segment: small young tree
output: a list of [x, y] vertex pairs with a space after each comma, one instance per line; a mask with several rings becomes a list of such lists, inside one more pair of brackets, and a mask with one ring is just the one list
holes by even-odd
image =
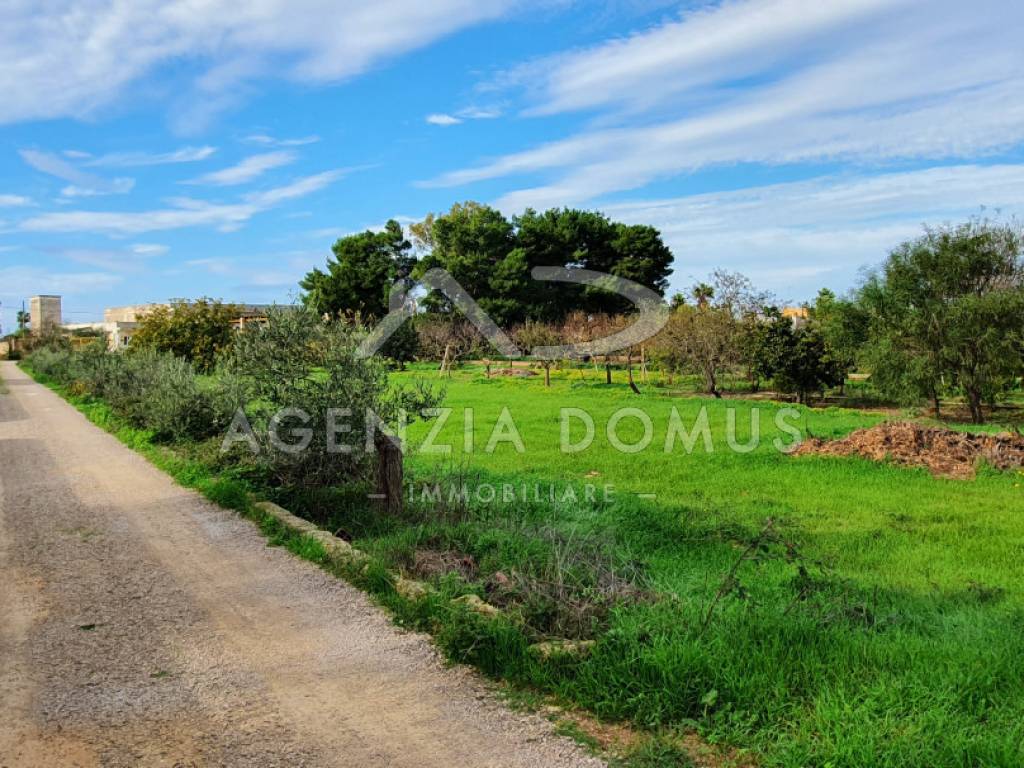
[[820, 289], [813, 305], [809, 306], [809, 321], [821, 334], [832, 358], [842, 369], [844, 382], [847, 374], [856, 364], [867, 338], [868, 316], [855, 301], [837, 298], [833, 292], [827, 289]]
[[[532, 353], [535, 348], [547, 346], [555, 346], [563, 343], [562, 338], [556, 329], [545, 323], [530, 320], [516, 329], [513, 335], [518, 346]], [[550, 370], [557, 360], [550, 358], [536, 358], [544, 370], [545, 380], [545, 386], [550, 387]]]
[[232, 343], [235, 335], [233, 324], [239, 313], [237, 306], [206, 298], [202, 298], [196, 301], [173, 300], [169, 306], [158, 306], [143, 317], [132, 339], [132, 349], [168, 352], [191, 362], [198, 372], [207, 372], [213, 369], [218, 355]]
[[682, 372], [686, 361], [685, 352], [678, 326], [681, 321], [681, 315], [677, 310], [681, 307], [685, 307], [685, 303], [673, 303], [667, 323], [658, 334], [649, 341], [649, 346], [652, 358], [666, 376], [668, 385], [672, 385], [674, 376]]
[[673, 320], [668, 327], [670, 343], [677, 344], [687, 365], [700, 373], [704, 381], [704, 392], [720, 399], [719, 381], [721, 374], [738, 359], [738, 347], [736, 343], [737, 322], [732, 313], [726, 309], [705, 304], [696, 307], [682, 306], [673, 313]]
[[844, 372], [841, 365], [833, 359], [821, 334], [811, 326], [793, 330], [789, 337], [788, 347], [781, 359], [773, 377], [776, 385], [783, 392], [796, 393], [799, 403], [807, 403], [809, 395], [836, 386], [843, 380]]
[[380, 351], [383, 356], [394, 363], [399, 370], [404, 370], [407, 363], [413, 361], [419, 352], [419, 337], [415, 325], [417, 318], [413, 318], [403, 323], [388, 339]]
[[757, 321], [744, 325], [741, 344], [742, 353], [748, 368], [748, 377], [757, 390], [762, 379], [771, 379], [781, 370], [794, 345], [794, 329], [791, 320], [783, 316], [777, 307], [766, 307], [761, 318]]

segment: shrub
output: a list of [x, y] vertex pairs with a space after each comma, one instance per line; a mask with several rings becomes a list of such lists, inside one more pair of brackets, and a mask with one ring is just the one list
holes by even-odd
[[217, 423], [209, 397], [200, 390], [191, 363], [170, 354], [146, 350], [129, 355], [107, 354], [106, 362], [115, 364], [109, 366], [103, 396], [108, 403], [134, 425], [152, 430], [158, 439], [173, 440], [207, 437], [213, 433]]
[[[441, 398], [425, 388], [388, 388], [386, 363], [380, 358], [361, 358], [356, 349], [366, 333], [355, 323], [326, 322], [309, 309], [272, 309], [266, 325], [246, 328], [238, 337], [218, 372], [225, 406], [243, 410], [256, 450], [255, 461], [282, 485], [310, 488], [331, 486], [367, 477], [373, 465], [373, 454], [364, 450], [368, 431], [376, 427], [363, 416], [373, 414], [384, 424], [398, 425], [404, 413], [413, 418], [423, 409], [434, 406]], [[301, 446], [295, 429], [308, 430], [309, 442], [299, 450], [281, 450], [280, 443]], [[329, 434], [329, 426], [348, 426], [349, 432]], [[352, 447], [344, 453], [331, 447], [342, 441]], [[292, 409], [290, 416], [281, 417], [282, 409]], [[337, 413], [344, 408], [348, 415]]]
[[214, 367], [217, 356], [232, 343], [234, 335], [233, 320], [239, 315], [237, 306], [203, 298], [193, 302], [175, 300], [168, 306], [158, 306], [142, 318], [140, 326], [132, 338], [132, 348], [168, 352], [189, 361], [201, 372], [207, 372]]
[[114, 412], [136, 427], [152, 430], [156, 438], [166, 440], [198, 439], [208, 436], [225, 423], [223, 418], [218, 418], [214, 399], [200, 389], [191, 364], [170, 354], [144, 350], [129, 355], [108, 351], [102, 340], [77, 353], [65, 344], [57, 343], [35, 349], [28, 358], [33, 369], [63, 385], [76, 395], [91, 395], [107, 402]]

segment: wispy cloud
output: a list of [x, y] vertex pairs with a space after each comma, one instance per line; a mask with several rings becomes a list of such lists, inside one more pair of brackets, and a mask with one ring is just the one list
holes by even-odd
[[131, 252], [142, 257], [149, 257], [162, 256], [169, 252], [170, 248], [166, 245], [158, 244], [138, 243], [131, 246]]
[[223, 258], [204, 258], [191, 260], [185, 262], [186, 266], [202, 268], [213, 274], [220, 275], [228, 275], [237, 270], [234, 260]]
[[297, 155], [290, 151], [278, 151], [248, 157], [232, 166], [206, 174], [190, 181], [189, 183], [222, 186], [238, 185], [249, 182], [270, 170], [288, 165], [297, 160]]
[[[178, 0], [51, 0], [43, 14], [34, 3], [19, 2], [5, 9], [0, 38], [0, 61], [18, 63], [0, 70], [0, 123], [94, 114], [117, 99], [130, 85], [165, 68], [201, 68], [197, 77], [182, 89], [182, 107], [205, 104], [211, 114], [237, 103], [252, 83], [274, 77], [309, 83], [331, 83], [359, 74], [381, 60], [418, 48], [456, 31], [492, 19], [537, 0], [393, 0], [387, 2], [326, 4], [321, 0], [265, 0], [256, 4]], [[185, 116], [185, 124], [201, 120], [203, 116]]]
[[107, 290], [116, 286], [124, 279], [121, 275], [98, 272], [78, 272], [68, 273], [20, 265], [0, 269], [0, 297], [8, 301], [3, 302], [9, 305], [11, 299], [20, 299], [43, 292], [48, 292], [65, 295], [78, 295]]
[[47, 213], [27, 219], [19, 227], [26, 232], [91, 232], [122, 236], [192, 227], [212, 227], [226, 232], [238, 229], [254, 216], [290, 200], [306, 196], [322, 189], [345, 175], [346, 170], [334, 170], [300, 178], [287, 185], [245, 195], [239, 202], [224, 204], [184, 197], [171, 199], [167, 208], [137, 212], [73, 211]]
[[211, 146], [185, 147], [165, 153], [129, 152], [108, 153], [88, 160], [84, 165], [96, 167], [137, 167], [198, 162], [209, 158], [216, 152], [216, 148]]
[[429, 124], [440, 126], [447, 126], [456, 125], [462, 123], [462, 120], [452, 115], [444, 113], [435, 113], [426, 116], [425, 121]]
[[0, 194], [0, 207], [22, 207], [32, 205], [32, 200], [29, 198], [21, 195], [11, 194]]
[[874, 176], [830, 176], [804, 181], [664, 199], [637, 201], [606, 206], [603, 210], [618, 220], [657, 226], [676, 256], [673, 284], [679, 288], [721, 266], [743, 271], [763, 285], [791, 298], [810, 298], [823, 283], [842, 288], [853, 283], [860, 268], [881, 262], [888, 251], [902, 241], [920, 234], [922, 224], [957, 221], [980, 213], [983, 205], [989, 212], [1007, 216], [1024, 214], [1024, 164], [987, 166], [961, 165]]
[[123, 194], [129, 192], [134, 186], [134, 180], [130, 178], [122, 178], [108, 179], [83, 171], [58, 155], [30, 149], [26, 149], [19, 152], [23, 160], [35, 170], [71, 183], [61, 191], [62, 195], [69, 197], [102, 195], [107, 194]]
[[1024, 22], [1024, 7], [987, 0], [971, 7], [955, 0], [838, 0], [826, 4], [794, 0], [735, 0], [694, 12], [641, 33], [532, 65], [537, 87], [527, 92], [533, 114], [588, 110], [597, 118], [573, 135], [440, 176], [429, 184], [448, 187], [508, 176], [539, 176], [532, 184], [506, 194], [499, 202], [509, 208], [577, 203], [711, 166], [743, 163], [788, 164], [829, 161], [876, 162], [898, 159], [974, 158], [1024, 141], [1024, 53], [1016, 32]]
[[460, 118], [476, 120], [485, 120], [499, 118], [503, 113], [503, 108], [496, 106], [485, 107], [477, 106], [472, 106], [461, 109], [456, 113]]
[[426, 123], [439, 126], [450, 126], [460, 124], [467, 120], [480, 120], [493, 119], [501, 116], [502, 110], [498, 107], [484, 107], [472, 106], [461, 109], [453, 114], [445, 113], [435, 113], [425, 116]]
[[244, 142], [266, 146], [285, 147], [294, 147], [307, 145], [319, 142], [321, 140], [319, 136], [313, 135], [303, 137], [284, 139], [279, 139], [266, 134], [254, 134], [244, 137]]

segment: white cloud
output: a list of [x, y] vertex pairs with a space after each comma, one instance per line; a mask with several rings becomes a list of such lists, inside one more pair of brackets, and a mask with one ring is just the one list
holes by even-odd
[[320, 190], [342, 177], [347, 171], [335, 170], [297, 179], [288, 185], [246, 195], [238, 202], [225, 204], [187, 198], [173, 198], [168, 208], [137, 212], [71, 211], [48, 213], [26, 219], [19, 227], [24, 231], [43, 232], [91, 232], [122, 236], [192, 227], [208, 226], [224, 231], [236, 230], [254, 216], [289, 200], [296, 199]]
[[302, 137], [286, 139], [278, 139], [266, 134], [253, 134], [245, 137], [243, 140], [249, 143], [258, 144], [266, 146], [289, 147], [303, 146], [319, 142], [321, 140], [319, 136], [313, 135]]
[[209, 173], [192, 180], [190, 183], [220, 186], [238, 185], [248, 182], [258, 177], [267, 171], [287, 165], [295, 161], [298, 157], [294, 152], [286, 151], [278, 151], [248, 157], [233, 166]]
[[579, 109], [597, 110], [598, 120], [571, 136], [438, 177], [430, 186], [453, 186], [506, 176], [542, 174], [539, 184], [508, 193], [499, 203], [510, 208], [577, 203], [709, 166], [745, 163], [778, 164], [831, 161], [876, 162], [900, 158], [972, 158], [1024, 142], [1024, 52], [1016, 33], [1024, 22], [1024, 6], [987, 0], [968, 6], [956, 0], [837, 0], [828, 4], [795, 0], [733, 0], [633, 36], [536, 64], [530, 70], [541, 85], [533, 92], [533, 111], [546, 114]]
[[887, 20], [901, 8], [911, 10], [921, 4], [916, 0], [831, 0], [822, 3], [805, 0], [730, 0], [684, 13], [681, 19], [583, 50], [537, 60], [498, 76], [499, 83], [534, 85], [539, 104], [529, 111], [535, 114], [549, 114], [615, 104], [643, 107], [677, 98], [680, 93], [770, 71], [812, 51], [818, 51], [850, 37], [844, 33], [859, 25], [861, 29]]
[[83, 187], [73, 184], [62, 188], [60, 194], [64, 197], [90, 197], [109, 194], [127, 194], [134, 188], [135, 184], [134, 178], [117, 178], [112, 180], [98, 180], [88, 187]]
[[443, 113], [434, 113], [426, 116], [425, 121], [429, 124], [441, 126], [448, 126], [460, 124], [466, 120], [483, 120], [496, 118], [502, 116], [502, 108], [495, 106], [486, 107], [474, 106], [459, 109], [455, 114]]
[[602, 209], [614, 219], [656, 226], [675, 255], [673, 285], [680, 289], [720, 266], [744, 272], [758, 283], [791, 299], [809, 299], [823, 284], [842, 290], [852, 285], [861, 266], [879, 264], [892, 247], [921, 233], [922, 225], [960, 221], [981, 211], [982, 206], [1005, 217], [1024, 214], [1024, 164], [987, 166], [961, 165], [864, 177], [837, 176], [732, 191], [607, 205]]
[[169, 252], [169, 247], [161, 244], [154, 244], [138, 243], [131, 246], [132, 253], [143, 257], [162, 256]]
[[200, 267], [213, 274], [220, 275], [227, 275], [237, 270], [233, 260], [222, 258], [206, 258], [192, 260], [185, 262], [186, 266], [195, 267]]
[[19, 152], [23, 160], [34, 169], [71, 183], [60, 192], [67, 197], [109, 194], [123, 194], [129, 192], [134, 186], [134, 179], [127, 178], [106, 179], [81, 170], [61, 157], [54, 154], [28, 149]]
[[185, 147], [165, 153], [129, 152], [111, 153], [97, 157], [88, 161], [84, 165], [99, 167], [134, 167], [197, 162], [207, 159], [216, 152], [216, 148], [211, 146]]
[[[377, 62], [423, 46], [460, 29], [498, 17], [523, 4], [523, 0], [385, 0], [371, 4], [350, 0], [267, 0], [241, 4], [227, 0], [132, 0], [51, 0], [43, 10], [35, 0], [7, 0], [0, 32], [0, 123], [49, 118], [88, 116], [107, 106], [143, 77], [195, 66], [203, 69], [192, 85], [177, 89], [185, 105], [208, 104], [213, 113], [236, 102], [245, 85], [258, 78], [281, 77], [307, 83], [333, 83], [363, 72]], [[183, 117], [184, 124], [205, 118], [195, 114]]]
[[449, 114], [440, 113], [429, 114], [424, 120], [429, 124], [440, 126], [447, 126], [456, 125], [462, 123], [461, 119]]
[[114, 287], [122, 281], [122, 275], [96, 272], [84, 273], [63, 273], [50, 270], [24, 266], [0, 268], [0, 296], [8, 306], [11, 300], [20, 300], [28, 296], [51, 293], [67, 296], [107, 290]]
[[32, 200], [29, 198], [21, 195], [11, 194], [0, 194], [0, 207], [20, 207], [32, 205]]
[[500, 117], [503, 113], [502, 108], [495, 106], [488, 107], [470, 106], [459, 110], [456, 114], [461, 118], [477, 120], [482, 119], [494, 119]]

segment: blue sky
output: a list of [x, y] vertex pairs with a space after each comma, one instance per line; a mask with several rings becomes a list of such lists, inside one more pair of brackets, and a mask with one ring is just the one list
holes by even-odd
[[508, 212], [565, 205], [602, 209], [615, 218], [659, 226], [676, 256], [673, 288], [683, 288], [718, 267], [739, 270], [791, 302], [810, 298], [821, 285], [845, 291], [892, 246], [922, 227], [985, 212], [1007, 218], [1024, 212], [1024, 5], [1010, 0], [732, 0], [721, 2], [518, 0], [253, 0], [249, 3], [136, 0], [9, 0], [0, 12], [0, 319], [9, 331], [21, 300], [39, 292], [63, 294], [66, 321], [95, 320], [106, 306], [204, 295], [249, 302], [288, 301], [303, 273], [323, 262], [335, 237], [397, 219], [408, 222], [467, 198], [491, 203]]

